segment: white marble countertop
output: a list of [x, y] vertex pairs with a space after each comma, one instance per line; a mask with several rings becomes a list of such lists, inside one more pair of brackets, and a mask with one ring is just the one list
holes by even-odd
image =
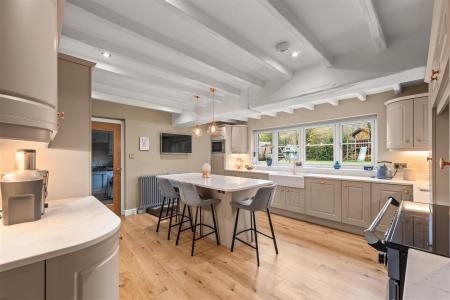
[[308, 172], [295, 174], [295, 175], [291, 172], [287, 171], [269, 170], [260, 170], [256, 169], [250, 170], [242, 169], [238, 170], [234, 169], [226, 169], [225, 171], [237, 172], [254, 173], [273, 175], [281, 176], [305, 178], [310, 177], [316, 178], [331, 179], [339, 180], [356, 181], [361, 181], [366, 182], [387, 184], [406, 185], [413, 186], [413, 196], [415, 202], [420, 202], [429, 203], [429, 180], [423, 180], [409, 181], [397, 178], [389, 179], [380, 179], [367, 176], [358, 176], [348, 175], [332, 174], [312, 173]]
[[234, 192], [252, 189], [273, 184], [273, 182], [269, 180], [263, 180], [246, 178], [229, 176], [216, 175], [212, 174], [210, 178], [203, 178], [201, 173], [181, 173], [183, 174], [160, 175], [156, 177], [160, 178], [164, 178], [175, 181], [186, 183], [190, 183], [199, 187], [200, 187], [227, 192]]
[[71, 198], [49, 201], [49, 206], [41, 220], [13, 225], [5, 227], [0, 221], [0, 272], [77, 251], [97, 243], [116, 233], [120, 227], [120, 218], [113, 213], [93, 196], [77, 198]]
[[410, 249], [408, 252], [408, 259], [407, 264], [403, 299], [408, 300], [421, 300], [425, 299], [442, 300], [446, 300], [450, 299], [450, 258], [436, 255], [421, 251]]

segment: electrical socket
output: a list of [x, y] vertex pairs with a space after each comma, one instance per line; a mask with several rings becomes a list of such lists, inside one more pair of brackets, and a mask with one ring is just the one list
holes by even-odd
[[394, 168], [397, 169], [402, 169], [407, 168], [407, 163], [394, 163]]

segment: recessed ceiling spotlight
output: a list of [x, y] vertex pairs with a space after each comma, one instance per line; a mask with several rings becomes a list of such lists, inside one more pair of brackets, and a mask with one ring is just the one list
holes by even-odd
[[285, 41], [281, 42], [280, 42], [275, 45], [276, 52], [279, 53], [284, 53], [288, 52], [290, 46], [289, 42]]
[[106, 58], [110, 58], [111, 57], [111, 53], [106, 51], [102, 51], [101, 54], [102, 56]]
[[293, 51], [291, 54], [291, 55], [293, 58], [297, 58], [299, 56], [300, 52], [296, 51]]

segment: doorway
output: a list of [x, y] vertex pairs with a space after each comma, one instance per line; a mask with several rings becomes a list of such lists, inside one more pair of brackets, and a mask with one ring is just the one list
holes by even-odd
[[92, 194], [115, 213], [120, 216], [121, 212], [122, 184], [122, 131], [120, 123], [92, 121], [92, 136], [91, 140], [92, 158], [92, 168], [91, 172], [92, 184]]

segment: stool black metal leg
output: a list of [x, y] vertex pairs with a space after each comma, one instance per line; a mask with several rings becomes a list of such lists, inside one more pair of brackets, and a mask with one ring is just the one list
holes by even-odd
[[235, 251], [234, 250], [234, 246], [236, 234], [237, 227], [238, 223], [239, 213], [240, 209], [238, 208], [237, 207], [236, 215], [235, 224], [233, 234], [233, 236], [231, 248], [231, 252]]
[[202, 207], [199, 208], [200, 213], [199, 217], [200, 231], [200, 236], [203, 236], [203, 227], [202, 220], [203, 222], [202, 213]]
[[259, 262], [259, 252], [258, 241], [257, 234], [256, 223], [255, 212], [252, 212], [252, 213], [254, 228], [253, 227], [255, 238], [256, 253], [257, 259], [257, 265], [259, 268], [260, 263]]
[[166, 239], [170, 240], [171, 231], [172, 225], [172, 220], [173, 216], [174, 208], [175, 199], [171, 199], [171, 205], [170, 214], [169, 223], [168, 234], [168, 238]]
[[176, 244], [177, 246], [179, 242], [179, 239], [182, 227], [183, 222], [182, 222], [184, 219], [185, 210], [187, 205], [184, 205], [181, 217], [181, 221], [180, 221], [177, 235]]
[[162, 203], [162, 206], [161, 207], [158, 221], [157, 226], [156, 232], [160, 231], [159, 230], [159, 228], [161, 220], [164, 207], [165, 201], [166, 200], [164, 196]]
[[191, 227], [191, 231], [193, 231], [193, 220], [190, 207], [188, 207], [188, 211], [189, 219]]
[[276, 253], [277, 255], [278, 253], [278, 249], [276, 240], [273, 227], [270, 214], [268, 207], [267, 209], [267, 213], [269, 222], [272, 235], [272, 237]]
[[217, 245], [220, 245], [220, 242], [218, 234], [217, 225], [215, 216], [215, 212], [214, 205], [211, 205], [211, 209], [213, 221], [215, 234], [216, 238]]
[[194, 227], [192, 241], [191, 256], [195, 255], [194, 254], [195, 240], [195, 239], [197, 223], [197, 218], [199, 214], [199, 207], [197, 207], [196, 210], [195, 216]]
[[[253, 229], [253, 222], [252, 213], [253, 212], [249, 211], [250, 214], [251, 226], [250, 228]], [[251, 232], [251, 241], [255, 240], [254, 239], [254, 234], [253, 230], [249, 231]]]

